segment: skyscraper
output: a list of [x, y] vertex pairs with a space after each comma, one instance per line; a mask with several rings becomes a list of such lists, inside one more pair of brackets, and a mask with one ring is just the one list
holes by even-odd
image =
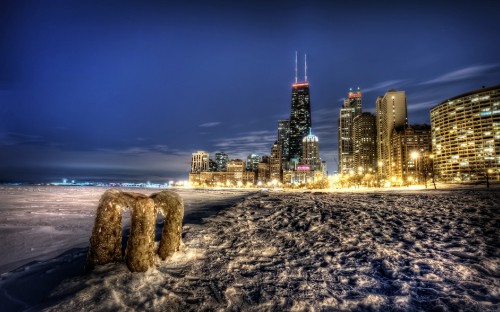
[[387, 91], [383, 97], [378, 97], [376, 101], [377, 142], [378, 173], [383, 177], [388, 178], [391, 174], [391, 167], [393, 163], [391, 159], [391, 138], [394, 128], [401, 127], [406, 127], [408, 123], [407, 112], [407, 105], [406, 96], [404, 91], [397, 91], [393, 89]]
[[373, 170], [376, 170], [377, 165], [377, 161], [376, 157], [377, 153], [376, 144], [376, 119], [374, 115], [368, 112], [364, 112], [354, 118], [353, 123], [353, 145], [354, 167], [356, 172], [369, 173]]
[[343, 174], [355, 171], [354, 160], [353, 124], [354, 118], [360, 115], [362, 111], [362, 95], [358, 86], [357, 92], [353, 92], [352, 87], [349, 91], [348, 96], [344, 101], [344, 105], [340, 110], [340, 114], [338, 124], [338, 141], [339, 173]]
[[284, 160], [284, 161], [288, 160], [289, 150], [289, 138], [290, 126], [290, 122], [287, 118], [286, 120], [279, 120], [278, 123], [278, 138], [277, 143], [279, 144], [281, 151], [282, 160]]
[[271, 150], [270, 159], [270, 181], [275, 180], [279, 182], [283, 181], [282, 180], [282, 163], [281, 148], [277, 140], [272, 146]]
[[307, 64], [305, 60], [305, 71], [304, 82], [298, 82], [297, 75], [297, 65], [296, 68], [296, 73], [295, 82], [292, 86], [291, 113], [290, 117], [289, 138], [289, 152], [288, 159], [298, 163], [302, 154], [302, 139], [308, 134], [309, 130], [312, 126], [309, 83], [307, 81]]

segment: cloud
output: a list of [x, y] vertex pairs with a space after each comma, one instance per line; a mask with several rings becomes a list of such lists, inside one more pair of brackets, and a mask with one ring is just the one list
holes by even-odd
[[390, 80], [377, 83], [371, 86], [366, 88], [362, 88], [361, 91], [364, 93], [368, 93], [373, 91], [382, 90], [387, 91], [387, 89], [393, 88], [397, 86], [399, 86], [403, 83], [407, 81], [408, 80], [402, 79], [396, 79], [394, 80]]
[[209, 123], [204, 123], [198, 126], [201, 127], [212, 127], [216, 126], [220, 124], [220, 122], [207, 122]]
[[487, 65], [479, 65], [471, 66], [450, 72], [433, 79], [426, 81], [420, 83], [420, 85], [424, 85], [444, 83], [456, 81], [463, 80], [487, 74], [492, 70], [498, 68], [500, 64], [491, 64]]
[[0, 133], [0, 146], [4, 146], [25, 145], [42, 145], [47, 143], [43, 137], [38, 135], [25, 134], [21, 133], [8, 132], [6, 133]]

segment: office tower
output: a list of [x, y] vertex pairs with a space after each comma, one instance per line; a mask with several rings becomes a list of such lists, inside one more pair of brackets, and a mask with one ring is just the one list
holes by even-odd
[[192, 153], [191, 169], [191, 173], [199, 173], [203, 171], [208, 171], [209, 167], [209, 155], [207, 152], [201, 151], [197, 151], [196, 153]]
[[386, 179], [391, 176], [391, 170], [393, 164], [391, 158], [391, 136], [394, 128], [407, 126], [407, 105], [406, 96], [404, 91], [398, 91], [391, 89], [386, 92], [384, 96], [379, 96], [376, 101], [376, 112], [377, 134], [377, 148], [378, 172], [381, 178]]
[[269, 160], [270, 164], [270, 179], [271, 181], [276, 180], [274, 181], [281, 182], [282, 180], [282, 165], [281, 167], [282, 162], [281, 147], [277, 140], [272, 146]]
[[443, 181], [455, 182], [478, 181], [488, 179], [499, 181], [500, 177], [500, 85], [487, 88], [483, 88], [459, 95], [444, 101], [431, 109], [430, 114], [432, 133], [432, 147], [434, 158], [434, 171]]
[[289, 142], [289, 152], [288, 159], [299, 161], [302, 153], [302, 140], [308, 133], [309, 129], [311, 126], [311, 114], [309, 90], [309, 83], [306, 82], [293, 84], [292, 89], [292, 103], [290, 119]]
[[375, 173], [377, 167], [376, 122], [375, 115], [368, 112], [364, 112], [357, 116], [353, 120], [353, 147], [354, 167], [356, 172], [361, 173]]
[[404, 184], [420, 183], [423, 177], [422, 176], [426, 171], [424, 167], [427, 163], [425, 159], [431, 154], [431, 130], [430, 125], [412, 125], [407, 127], [403, 126], [394, 128], [391, 139], [391, 180], [396, 180]]
[[303, 82], [298, 82], [297, 73], [297, 65], [296, 70], [295, 82], [292, 86], [292, 91], [291, 108], [289, 134], [289, 150], [288, 159], [295, 163], [298, 163], [302, 154], [302, 139], [308, 134], [309, 130], [312, 126], [311, 117], [311, 112], [310, 95], [309, 84], [307, 81], [307, 64], [305, 60], [305, 76]]
[[355, 117], [361, 114], [362, 110], [362, 95], [358, 86], [357, 92], [353, 92], [352, 87], [349, 91], [348, 96], [344, 101], [343, 107], [340, 110], [340, 114], [338, 124], [338, 143], [339, 173], [344, 174], [355, 171], [354, 160], [353, 124], [353, 121]]
[[312, 134], [312, 130], [310, 128], [309, 134], [303, 138], [302, 159], [301, 163], [309, 167], [309, 170], [321, 170], [321, 160], [319, 157], [319, 146], [318, 137]]
[[229, 159], [228, 154], [227, 154], [223, 152], [217, 152], [215, 155], [216, 160], [215, 161], [217, 164], [217, 171], [221, 172], [227, 170], [227, 163]]

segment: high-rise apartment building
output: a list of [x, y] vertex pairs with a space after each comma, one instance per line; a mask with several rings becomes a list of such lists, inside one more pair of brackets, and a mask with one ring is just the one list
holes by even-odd
[[362, 110], [362, 95], [359, 89], [355, 92], [351, 88], [346, 99], [344, 100], [344, 104], [340, 111], [340, 114], [338, 124], [338, 146], [339, 168], [339, 173], [344, 174], [355, 171], [354, 160], [353, 122], [355, 117], [361, 114]]
[[318, 137], [312, 134], [311, 128], [309, 134], [303, 138], [303, 144], [302, 159], [301, 163], [309, 167], [309, 170], [321, 170], [321, 160], [319, 156], [319, 146]]
[[432, 108], [430, 114], [432, 133], [432, 147], [434, 159], [434, 171], [443, 181], [460, 182], [475, 181], [487, 179], [499, 181], [500, 177], [500, 85], [492, 87], [479, 89], [449, 99]]
[[404, 91], [398, 91], [391, 89], [386, 92], [384, 96], [379, 96], [376, 101], [376, 115], [377, 137], [377, 147], [378, 173], [380, 177], [386, 179], [391, 176], [391, 167], [393, 163], [391, 157], [391, 138], [394, 128], [407, 126], [408, 121], [407, 114], [407, 103], [406, 96]]
[[201, 151], [197, 151], [196, 153], [192, 153], [191, 168], [191, 173], [199, 173], [203, 171], [208, 171], [209, 169], [209, 155], [207, 152]]
[[376, 124], [376, 116], [368, 112], [364, 112], [357, 116], [353, 120], [353, 145], [354, 171], [360, 173], [368, 173], [376, 171], [377, 165]]

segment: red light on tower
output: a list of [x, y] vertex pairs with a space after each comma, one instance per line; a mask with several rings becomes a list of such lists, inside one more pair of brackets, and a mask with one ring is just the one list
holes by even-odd
[[299, 83], [294, 83], [292, 86], [295, 88], [307, 86], [309, 86], [309, 83], [307, 82], [303, 82]]
[[357, 91], [358, 92], [353, 92], [351, 87], [348, 94], [348, 96], [349, 99], [357, 98], [361, 98], [362, 95], [361, 94], [360, 88], [358, 86]]

